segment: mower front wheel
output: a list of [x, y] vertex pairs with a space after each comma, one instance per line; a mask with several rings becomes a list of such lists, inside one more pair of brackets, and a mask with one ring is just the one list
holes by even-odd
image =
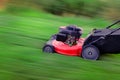
[[54, 47], [50, 45], [45, 45], [43, 48], [43, 52], [48, 53], [54, 53]]
[[98, 59], [100, 54], [99, 50], [96, 46], [92, 45], [87, 45], [89, 46], [85, 46], [82, 51], [82, 57], [85, 59], [93, 60], [97, 60]]

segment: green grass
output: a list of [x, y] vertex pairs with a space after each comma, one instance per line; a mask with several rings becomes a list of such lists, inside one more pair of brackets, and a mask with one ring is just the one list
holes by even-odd
[[105, 28], [103, 27], [107, 25], [110, 23], [106, 21], [101, 19], [89, 19], [81, 17], [80, 18], [74, 17], [61, 17], [55, 16], [45, 13], [42, 12], [38, 14], [38, 13], [31, 12], [30, 15], [26, 13], [23, 14], [18, 16], [19, 15], [1, 14], [0, 17], [0, 80], [51, 80], [103, 80], [120, 80], [119, 73], [120, 75], [120, 54], [108, 54], [101, 56], [101, 60], [95, 61], [85, 60], [80, 57], [75, 57], [56, 54], [50, 54], [44, 53], [42, 52], [42, 48], [44, 44], [49, 38], [51, 35], [57, 33], [58, 31], [59, 26], [62, 26], [71, 24], [75, 24], [82, 27], [84, 31], [83, 36], [84, 37], [94, 28]]

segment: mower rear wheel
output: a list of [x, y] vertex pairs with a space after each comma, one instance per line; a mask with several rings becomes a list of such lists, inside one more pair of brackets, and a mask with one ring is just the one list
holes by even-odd
[[43, 52], [48, 53], [54, 53], [54, 47], [50, 45], [45, 45], [43, 48]]
[[82, 51], [82, 56], [84, 59], [97, 60], [99, 57], [100, 53], [98, 48], [93, 45], [88, 45], [90, 46], [85, 46]]

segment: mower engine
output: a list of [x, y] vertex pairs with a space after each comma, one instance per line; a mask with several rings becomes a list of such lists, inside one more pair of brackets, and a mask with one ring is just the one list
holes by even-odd
[[79, 39], [82, 34], [82, 29], [81, 28], [77, 28], [77, 26], [71, 25], [70, 26], [64, 27], [60, 27], [59, 32], [57, 35], [57, 36], [56, 40], [59, 41], [61, 41], [71, 46], [76, 44], [76, 43]]

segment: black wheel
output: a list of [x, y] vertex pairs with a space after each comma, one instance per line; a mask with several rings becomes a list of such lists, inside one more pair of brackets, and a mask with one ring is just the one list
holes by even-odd
[[88, 45], [90, 46], [85, 46], [82, 51], [82, 56], [84, 59], [97, 60], [99, 57], [100, 53], [98, 49], [98, 48], [93, 45]]
[[45, 45], [43, 48], [43, 52], [48, 53], [54, 53], [54, 47], [49, 45]]

